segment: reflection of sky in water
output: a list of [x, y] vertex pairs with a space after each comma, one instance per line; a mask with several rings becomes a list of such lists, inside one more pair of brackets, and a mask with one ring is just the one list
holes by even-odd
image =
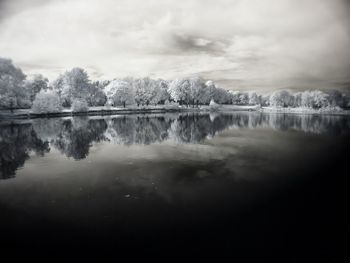
[[129, 116], [98, 118], [39, 119], [9, 124], [1, 124], [0, 132], [1, 164], [1, 175], [4, 180], [0, 180], [0, 202], [16, 209], [41, 212], [64, 218], [73, 214], [80, 217], [91, 215], [104, 214], [108, 218], [113, 216], [117, 209], [125, 209], [126, 202], [131, 203], [135, 206], [147, 203], [165, 202], [169, 204], [209, 202], [226, 195], [234, 196], [235, 203], [247, 202], [260, 190], [249, 183], [270, 180], [288, 180], [288, 173], [302, 174], [306, 166], [311, 167], [324, 158], [328, 149], [346, 141], [349, 134], [349, 118], [345, 117], [300, 115], [269, 115], [253, 113], [236, 113], [221, 115], [190, 115]]

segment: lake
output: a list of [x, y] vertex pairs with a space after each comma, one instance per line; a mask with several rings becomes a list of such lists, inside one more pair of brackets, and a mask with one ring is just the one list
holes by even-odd
[[297, 255], [296, 251], [308, 251], [311, 257], [333, 257], [337, 247], [337, 235], [343, 233], [347, 224], [344, 210], [348, 194], [345, 188], [350, 134], [350, 120], [348, 116], [269, 114], [254, 112], [129, 115], [120, 116], [52, 118], [0, 122], [0, 179], [1, 245], [2, 249], [17, 247], [55, 247], [64, 245], [75, 249], [79, 247], [145, 251], [153, 253], [176, 250], [202, 254], [206, 251], [219, 251], [224, 254], [258, 251], [265, 253], [272, 248], [284, 253], [293, 253]]

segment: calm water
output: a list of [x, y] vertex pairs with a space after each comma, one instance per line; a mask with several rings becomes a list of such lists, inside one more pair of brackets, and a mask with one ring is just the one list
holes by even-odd
[[321, 255], [331, 256], [336, 245], [335, 234], [341, 231], [345, 220], [337, 206], [345, 205], [344, 178], [350, 139], [350, 117], [247, 113], [228, 114], [190, 114], [140, 115], [38, 119], [8, 122], [0, 122], [0, 222], [4, 229], [1, 240], [3, 248], [19, 246], [45, 246], [98, 247], [146, 250], [155, 252], [173, 248], [189, 250], [193, 252], [217, 248], [224, 253], [234, 253], [235, 249], [257, 249], [278, 248], [284, 251], [295, 251], [293, 244], [302, 250], [313, 251], [310, 247], [310, 241]]

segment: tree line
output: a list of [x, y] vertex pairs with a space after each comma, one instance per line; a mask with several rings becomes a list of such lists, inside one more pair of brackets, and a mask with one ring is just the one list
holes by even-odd
[[188, 106], [208, 105], [212, 101], [221, 104], [244, 105], [256, 105], [276, 107], [304, 107], [309, 108], [340, 107], [346, 109], [350, 107], [350, 98], [349, 93], [342, 93], [336, 90], [325, 92], [316, 90], [293, 93], [286, 90], [278, 90], [269, 95], [259, 94], [253, 91], [246, 92], [226, 90], [218, 86], [212, 81], [206, 81], [198, 77], [182, 78], [171, 80], [144, 78], [134, 78], [130, 77], [103, 81], [91, 81], [86, 71], [81, 68], [74, 68], [61, 74], [52, 82], [40, 74], [27, 78], [20, 68], [16, 67], [10, 59], [0, 58], [0, 108], [5, 109], [31, 108], [35, 112], [59, 112], [65, 107], [70, 107], [75, 111], [83, 111], [92, 106], [122, 106], [135, 105], [139, 106], [175, 103]]

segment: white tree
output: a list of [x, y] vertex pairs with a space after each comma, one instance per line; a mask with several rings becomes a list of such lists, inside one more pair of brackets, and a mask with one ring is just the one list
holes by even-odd
[[302, 105], [302, 92], [298, 92], [294, 94], [294, 100], [293, 107], [301, 107]]
[[269, 106], [270, 104], [270, 96], [268, 95], [259, 95], [261, 103], [261, 106]]
[[26, 77], [21, 70], [13, 65], [11, 59], [0, 58], [0, 107], [5, 108], [11, 109], [16, 108], [27, 108], [31, 106], [30, 97], [30, 91], [25, 88], [24, 81]]
[[88, 105], [87, 101], [85, 99], [81, 99], [77, 98], [75, 99], [73, 99], [72, 106], [72, 111], [75, 112], [87, 112], [89, 108]]
[[149, 87], [150, 88], [150, 92], [151, 96], [150, 99], [150, 103], [155, 105], [159, 103], [161, 99], [162, 92], [161, 87], [157, 81], [153, 80], [152, 80]]
[[148, 100], [149, 98], [150, 103], [155, 104], [164, 103], [165, 101], [170, 99], [170, 96], [168, 92], [168, 82], [165, 81], [161, 79], [156, 79], [158, 80], [150, 80], [147, 88], [148, 90], [147, 95], [149, 96]]
[[256, 92], [252, 91], [254, 92], [250, 92], [248, 96], [249, 96], [249, 104], [252, 105], [256, 105], [260, 104], [259, 98]]
[[40, 92], [42, 90], [46, 91], [49, 89], [48, 84], [48, 79], [44, 77], [44, 76], [40, 74], [37, 74], [32, 77], [32, 78], [25, 81], [25, 84], [26, 88], [30, 93], [30, 100], [33, 101], [34, 101], [36, 94]]
[[134, 104], [135, 100], [135, 95], [133, 87], [129, 82], [122, 80], [112, 80], [105, 88], [106, 93], [108, 100], [108, 101], [112, 102], [113, 105], [123, 105], [124, 107], [127, 105]]
[[316, 108], [323, 108], [329, 106], [329, 95], [321, 91], [317, 90], [315, 91], [313, 91], [313, 107]]
[[169, 82], [165, 80], [161, 79], [159, 79], [155, 81], [157, 81], [157, 84], [160, 88], [159, 102], [161, 103], [165, 103], [165, 101], [169, 101], [170, 97], [170, 94], [168, 92]]
[[107, 101], [107, 97], [104, 91], [105, 86], [109, 84], [106, 82], [100, 81], [96, 81], [90, 84], [89, 87], [89, 94], [86, 99], [87, 102], [89, 106], [101, 106], [105, 105], [106, 101]]
[[188, 80], [186, 79], [175, 79], [170, 83], [168, 91], [170, 95], [173, 100], [180, 103], [180, 105], [186, 103], [184, 104], [189, 104], [190, 100], [190, 95], [189, 97], [190, 91], [190, 84]]
[[53, 91], [47, 91], [41, 90], [36, 96], [32, 106], [32, 111], [35, 113], [56, 113], [61, 111], [62, 109], [60, 99], [57, 93]]
[[198, 90], [198, 94], [196, 99], [198, 103], [203, 105], [207, 105], [211, 102], [210, 101], [212, 98], [211, 90], [210, 89], [202, 79], [200, 79]]
[[320, 108], [329, 106], [330, 104], [328, 97], [329, 97], [326, 93], [316, 90], [314, 91], [304, 91], [301, 96], [301, 106], [305, 107], [314, 108]]
[[240, 96], [239, 98], [240, 92], [238, 91], [229, 91], [231, 95], [231, 104], [235, 105], [239, 105], [240, 103]]
[[284, 90], [280, 90], [275, 92], [270, 96], [270, 104], [271, 106], [280, 107], [287, 107], [292, 105], [293, 103], [293, 97], [288, 91]]
[[143, 105], [151, 103], [152, 97], [154, 96], [153, 91], [153, 81], [149, 78], [140, 78], [142, 79], [129, 80], [131, 81], [134, 88], [135, 94], [135, 100], [138, 105], [142, 104]]
[[249, 104], [249, 94], [246, 92], [240, 92], [238, 96], [239, 96], [239, 104], [241, 105], [245, 105]]
[[64, 83], [64, 78], [65, 78], [64, 74], [60, 74], [55, 80], [50, 83], [50, 85], [57, 94], [61, 97], [62, 91], [63, 91]]
[[212, 80], [208, 80], [205, 84], [206, 88], [207, 88], [207, 92], [209, 97], [209, 103], [212, 98], [213, 100], [216, 92], [216, 86]]
[[91, 95], [90, 92], [91, 84], [87, 73], [84, 69], [78, 68], [74, 68], [71, 70], [66, 72], [58, 77], [52, 84], [54, 89], [61, 97], [62, 102], [64, 106], [70, 106], [74, 98], [87, 99]]
[[230, 104], [232, 100], [231, 93], [226, 90], [219, 88], [211, 81], [204, 82], [201, 78], [197, 77], [192, 77], [188, 79], [176, 79], [171, 82], [169, 86], [168, 91], [170, 95], [173, 100], [182, 104], [193, 104], [191, 105], [200, 104], [209, 104], [210, 100], [213, 99], [217, 102], [223, 104]]
[[199, 104], [200, 100], [203, 101], [205, 96], [205, 84], [203, 80], [201, 78], [197, 77], [191, 77], [193, 78], [189, 78], [188, 83], [189, 83], [188, 96], [190, 102], [193, 106], [193, 108], [195, 104]]
[[222, 88], [217, 87], [214, 94], [213, 98], [215, 101], [216, 102], [220, 104], [231, 104], [232, 98], [230, 93], [224, 89]]

